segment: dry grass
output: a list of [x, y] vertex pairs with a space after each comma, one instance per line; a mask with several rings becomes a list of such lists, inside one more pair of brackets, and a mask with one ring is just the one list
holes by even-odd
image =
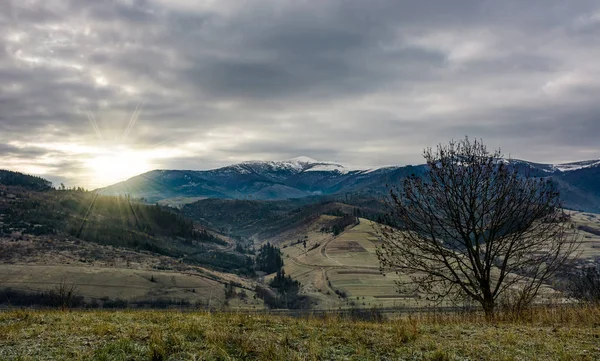
[[225, 360], [414, 360], [600, 360], [600, 307], [560, 308], [534, 310], [518, 318], [501, 314], [497, 320], [490, 323], [477, 314], [425, 314], [402, 317], [379, 323], [348, 320], [335, 316], [305, 319], [268, 315], [205, 313], [182, 313], [170, 311], [70, 312], [48, 311], [11, 311], [0, 314], [0, 359], [7, 360]]
[[[285, 269], [287, 273], [302, 283], [305, 293], [313, 298], [318, 304], [316, 308], [325, 309], [336, 307], [349, 307], [351, 299], [356, 305], [368, 308], [373, 307], [387, 307], [402, 306], [413, 307], [418, 304], [413, 296], [403, 297], [396, 294], [396, 285], [393, 281], [399, 278], [395, 275], [384, 276], [379, 273], [378, 262], [375, 252], [376, 242], [372, 222], [362, 218], [360, 224], [347, 230], [335, 238], [331, 236], [326, 240], [320, 242], [320, 247], [310, 250], [310, 245], [306, 250], [300, 245], [296, 247], [287, 247], [282, 250], [285, 256]], [[350, 299], [342, 299], [336, 294], [335, 290], [343, 291]], [[395, 294], [393, 298], [379, 298], [374, 296]]]

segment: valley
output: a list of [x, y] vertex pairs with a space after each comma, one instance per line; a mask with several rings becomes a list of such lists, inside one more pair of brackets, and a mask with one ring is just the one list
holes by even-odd
[[[366, 188], [361, 191], [276, 200], [207, 198], [178, 196], [159, 200], [158, 205], [148, 205], [146, 200], [128, 195], [108, 196], [81, 190], [51, 190], [43, 180], [13, 175], [17, 181], [0, 187], [0, 227], [4, 231], [0, 239], [0, 287], [17, 292], [50, 292], [65, 282], [76, 287], [79, 294], [91, 305], [127, 305], [143, 307], [150, 304], [203, 308], [260, 310], [267, 306], [256, 292], [257, 287], [268, 287], [276, 274], [254, 274], [253, 260], [260, 245], [271, 244], [280, 248], [285, 274], [300, 282], [299, 296], [307, 298], [308, 307], [321, 310], [345, 308], [409, 308], [432, 305], [423, 294], [398, 292], [395, 282], [402, 276], [380, 273], [376, 250], [380, 243], [375, 230], [376, 222], [382, 218], [386, 210], [378, 191]], [[592, 265], [600, 259], [600, 217], [596, 213], [569, 211], [583, 241], [577, 262], [581, 265]], [[354, 172], [322, 167], [308, 173], [334, 172], [334, 177]], [[543, 291], [550, 296], [555, 291], [545, 286]]]

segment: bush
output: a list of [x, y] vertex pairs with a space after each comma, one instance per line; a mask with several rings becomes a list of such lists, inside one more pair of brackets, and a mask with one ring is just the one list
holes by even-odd
[[590, 266], [580, 270], [570, 278], [568, 286], [569, 295], [585, 302], [596, 303], [600, 303], [600, 267], [596, 266]]
[[382, 312], [379, 309], [375, 308], [368, 309], [364, 308], [352, 307], [345, 315], [350, 319], [354, 321], [380, 322], [386, 321], [386, 318]]

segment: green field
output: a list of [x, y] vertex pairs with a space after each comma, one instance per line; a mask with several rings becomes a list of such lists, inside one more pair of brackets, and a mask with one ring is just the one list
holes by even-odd
[[600, 356], [600, 310], [596, 308], [541, 310], [516, 320], [500, 318], [491, 322], [484, 321], [477, 315], [413, 316], [375, 322], [358, 321], [331, 316], [316, 318], [292, 318], [270, 315], [203, 313], [182, 313], [170, 311], [79, 311], [71, 312], [49, 311], [14, 311], [0, 313], [0, 359], [5, 360], [277, 360], [598, 360]]

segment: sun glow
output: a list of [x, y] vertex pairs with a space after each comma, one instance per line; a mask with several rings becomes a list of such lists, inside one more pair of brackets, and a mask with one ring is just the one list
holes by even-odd
[[119, 182], [148, 171], [152, 169], [149, 159], [144, 154], [126, 149], [120, 149], [115, 151], [106, 152], [91, 158], [86, 162], [86, 166], [90, 169], [93, 182], [98, 184], [109, 185]]

